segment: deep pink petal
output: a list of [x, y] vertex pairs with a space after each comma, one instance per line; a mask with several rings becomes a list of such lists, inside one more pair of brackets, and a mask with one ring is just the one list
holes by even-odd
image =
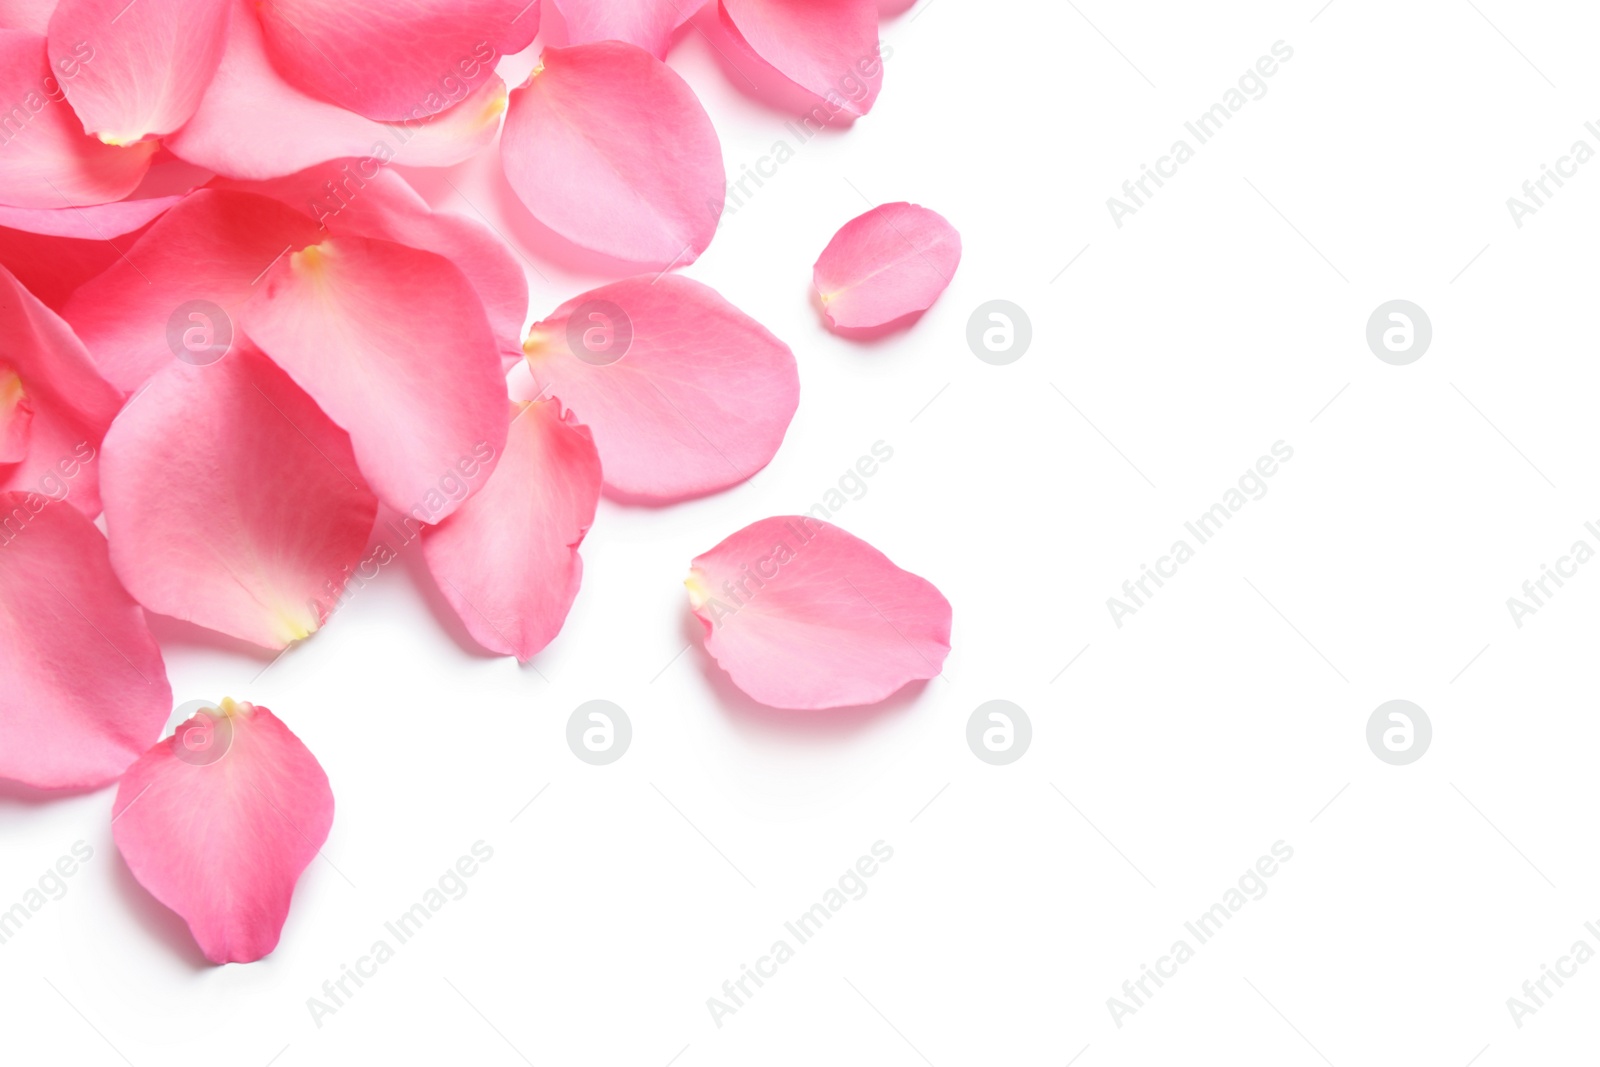
[[156, 375], [118, 417], [104, 440], [102, 489], [113, 564], [128, 591], [146, 607], [276, 650], [319, 629], [334, 606], [350, 571], [358, 564], [377, 514], [377, 500], [360, 479], [348, 438], [287, 375], [259, 352], [245, 347], [206, 367], [175, 361]]
[[502, 136], [502, 161], [508, 181], [529, 211], [547, 227], [578, 245], [625, 260], [663, 267], [691, 263], [710, 244], [724, 205], [725, 177], [719, 140], [707, 114], [687, 84], [667, 66], [637, 46], [609, 41], [547, 50], [530, 81], [513, 92]]
[[373, 119], [389, 121], [424, 117], [444, 109], [491, 75], [499, 57], [525, 49], [538, 33], [539, 7], [528, 0], [402, 0], [354, 5], [341, 0], [260, 0], [257, 6], [274, 67], [300, 89]]
[[88, 135], [63, 94], [61, 84], [46, 54], [46, 37], [23, 30], [0, 30], [0, 99], [9, 110], [7, 121], [0, 125], [0, 202], [17, 207], [54, 209], [104, 203], [124, 198], [139, 185], [158, 146], [153, 140], [122, 147], [112, 146]]
[[531, 329], [525, 348], [535, 383], [563, 401], [591, 428], [602, 459], [606, 485], [619, 493], [666, 501], [719, 490], [747, 479], [766, 465], [777, 451], [799, 402], [798, 370], [790, 348], [707, 286], [672, 273], [658, 277], [640, 276], [601, 287], [573, 298]]
[[232, 0], [61, 0], [49, 25], [49, 59], [60, 75], [62, 89], [86, 131], [109, 145], [129, 145], [148, 137], [169, 134], [188, 121], [217, 68], [222, 53]]
[[948, 285], [959, 262], [961, 251], [960, 235], [941, 215], [918, 205], [900, 202], [878, 206], [842, 226], [823, 251], [814, 266], [814, 283], [829, 322], [838, 327], [863, 328], [879, 326], [930, 307]]
[[278, 946], [296, 883], [327, 838], [334, 814], [334, 800], [324, 769], [302, 742], [267, 708], [225, 700], [217, 708], [203, 708], [168, 738], [146, 751], [123, 777], [114, 805], [112, 837], [133, 875], [155, 898], [184, 918], [206, 958], [214, 963], [253, 962]]
[[423, 550], [427, 565], [469, 632], [485, 648], [527, 661], [559, 633], [578, 591], [583, 570], [578, 548], [594, 518], [601, 486], [601, 464], [588, 430], [564, 413], [557, 401], [540, 401], [514, 407], [505, 453], [486, 486], [443, 523], [423, 530]]
[[830, 110], [856, 116], [864, 115], [872, 108], [882, 84], [883, 68], [879, 53], [877, 0], [721, 0], [722, 21], [759, 57], [791, 81], [828, 104]]
[[507, 99], [504, 83], [490, 72], [449, 100], [448, 109], [388, 125], [313, 97], [289, 84], [274, 70], [267, 56], [261, 28], [249, 4], [241, 0], [235, 10], [223, 60], [194, 118], [165, 144], [181, 158], [222, 175], [249, 181], [280, 177], [326, 161], [348, 157], [368, 169], [394, 162], [419, 166], [448, 166], [466, 159], [493, 141]]
[[172, 705], [162, 656], [141, 609], [119, 585], [110, 565], [105, 538], [83, 514], [34, 494], [0, 493], [0, 679], [0, 776], [41, 788], [89, 788], [115, 780], [159, 734]]
[[575, 45], [611, 40], [633, 44], [664, 59], [670, 45], [673, 31], [692, 16], [704, 0], [574, 0], [553, 0], [567, 23], [568, 44]]
[[871, 545], [826, 522], [801, 515], [760, 519], [694, 560], [688, 581], [692, 609], [704, 627], [706, 648], [739, 688], [764, 705], [790, 709], [819, 709], [870, 704], [884, 699], [908, 683], [937, 676], [950, 649], [951, 607], [931, 582], [899, 568]]
[[378, 497], [393, 509], [435, 523], [456, 509], [465, 495], [452, 495], [447, 487], [458, 484], [457, 464], [477, 459], [482, 477], [490, 472], [505, 443], [507, 393], [497, 346], [479, 297], [461, 271], [437, 254], [371, 238], [338, 236], [285, 256], [268, 272], [257, 293], [238, 311], [240, 327], [350, 435], [359, 466]]

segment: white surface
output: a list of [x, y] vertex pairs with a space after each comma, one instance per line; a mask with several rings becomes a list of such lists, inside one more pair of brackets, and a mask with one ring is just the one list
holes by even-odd
[[[1587, 567], [1518, 630], [1504, 603], [1600, 517], [1593, 320], [1600, 163], [1590, 164], [1519, 230], [1504, 201], [1586, 133], [1600, 87], [1590, 52], [1600, 21], [1585, 4], [1482, 1], [1111, 5], [928, 1], [883, 27], [893, 52], [880, 105], [853, 130], [806, 143], [690, 269], [793, 345], [802, 368], [802, 407], [775, 463], [736, 491], [659, 511], [605, 504], [584, 549], [585, 584], [563, 635], [529, 668], [468, 653], [432, 602], [413, 550], [254, 684], [266, 660], [162, 627], [177, 699], [231, 695], [273, 707], [321, 758], [339, 801], [325, 859], [306, 872], [278, 952], [254, 966], [204, 967], [179, 922], [134, 886], [109, 841], [111, 791], [50, 802], [0, 796], [0, 906], [11, 903], [80, 838], [96, 855], [0, 954], [1, 1058], [10, 1063], [171, 1065], [385, 1063], [720, 1065], [1062, 1063], [1453, 1064], [1574, 1063], [1591, 1048], [1600, 962], [1583, 967], [1519, 1030], [1504, 1003], [1600, 921], [1593, 765], [1600, 566]], [[954, 651], [944, 677], [870, 712], [785, 716], [739, 699], [689, 639], [682, 575], [691, 557], [756, 517], [807, 509], [878, 439], [895, 454], [837, 520], [939, 586], [955, 605]], [[960, 229], [966, 253], [952, 287], [911, 331], [863, 346], [827, 334], [808, 300], [810, 265], [837, 226], [867, 208], [862, 196], [932, 205]], [[1294, 459], [1121, 630], [1104, 604], [1279, 439]], [[855, 900], [720, 1029], [705, 1005], [879, 839], [895, 851]], [[1295, 53], [1253, 100], [1120, 230], [1104, 204], [1281, 39]], [[1295, 854], [1230, 924], [1119, 1030], [1106, 1005], [1279, 839]], [[306, 1003], [480, 839], [495, 858], [320, 1029]], [[692, 27], [670, 54], [716, 121], [731, 172], [768, 151], [787, 117], [740, 93]], [[1433, 318], [1433, 348], [1411, 367], [1379, 363], [1363, 340], [1367, 315], [1393, 297], [1417, 301]], [[990, 298], [1012, 299], [1032, 315], [1034, 347], [1013, 366], [986, 366], [964, 344], [967, 315]], [[1365, 722], [1378, 703], [1403, 696], [1428, 710], [1436, 735], [1422, 761], [1391, 768], [1366, 749]], [[1032, 749], [1008, 768], [979, 763], [964, 742], [968, 714], [997, 696], [1022, 704], [1035, 727]], [[634, 745], [611, 767], [585, 766], [564, 745], [567, 715], [597, 696], [628, 710]], [[443, 208], [505, 217], [488, 155], [418, 187]], [[534, 315], [604, 280], [531, 254]]]

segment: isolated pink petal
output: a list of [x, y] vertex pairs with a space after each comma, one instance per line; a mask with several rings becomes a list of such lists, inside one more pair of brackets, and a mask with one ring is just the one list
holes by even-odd
[[170, 151], [190, 162], [231, 178], [259, 180], [287, 175], [325, 161], [348, 157], [368, 169], [393, 162], [418, 166], [449, 166], [468, 158], [492, 142], [507, 100], [504, 83], [491, 73], [479, 78], [474, 89], [463, 86], [444, 111], [390, 124], [376, 121], [304, 93], [283, 79], [267, 58], [261, 28], [249, 3], [239, 0], [234, 10], [225, 53], [210, 88], [191, 121], [165, 142]]
[[139, 185], [158, 146], [153, 140], [118, 148], [88, 135], [63, 94], [60, 80], [49, 64], [45, 36], [22, 30], [0, 30], [0, 99], [9, 110], [7, 121], [0, 125], [0, 203], [17, 207], [54, 209], [104, 203], [124, 198]]
[[442, 110], [491, 75], [498, 58], [525, 49], [538, 33], [539, 7], [528, 0], [391, 0], [383, 3], [351, 4], [343, 0], [261, 0], [257, 5], [272, 63], [285, 78], [304, 91], [368, 117], [387, 121], [424, 117]]
[[61, 0], [48, 26], [49, 58], [60, 76], [60, 85], [86, 131], [109, 145], [129, 145], [148, 137], [170, 134], [188, 121], [217, 68], [222, 53], [232, 0]]
[[883, 69], [879, 49], [877, 0], [720, 0], [722, 20], [757, 56], [801, 88], [824, 101], [830, 111], [859, 117], [870, 111], [882, 86]]
[[654, 278], [644, 275], [597, 288], [568, 301], [532, 329], [524, 346], [534, 381], [577, 413], [591, 430], [602, 459], [606, 485], [618, 493], [661, 501], [713, 492], [744, 481], [765, 466], [776, 453], [799, 403], [798, 371], [791, 349], [709, 287], [673, 273]]
[[829, 322], [838, 327], [865, 328], [883, 325], [931, 306], [948, 285], [960, 260], [960, 235], [941, 215], [920, 206], [899, 201], [877, 207], [843, 225], [820, 255], [814, 267], [814, 284]]
[[663, 60], [670, 45], [673, 31], [693, 15], [704, 0], [553, 0], [567, 22], [568, 44], [577, 45], [607, 40], [622, 41], [642, 48]]
[[620, 259], [663, 267], [691, 263], [711, 243], [724, 204], [725, 178], [719, 141], [708, 116], [688, 85], [663, 63], [635, 45], [606, 41], [572, 47], [547, 49], [529, 82], [513, 92], [502, 136], [501, 156], [507, 179], [525, 206], [542, 224], [576, 244]]
[[899, 568], [874, 547], [828, 523], [804, 515], [760, 519], [694, 560], [688, 581], [692, 609], [704, 627], [705, 647], [738, 687], [762, 704], [785, 709], [819, 709], [870, 704], [884, 699], [908, 683], [937, 676], [950, 649], [951, 607], [932, 583]]
[[0, 678], [0, 776], [41, 788], [90, 788], [115, 780], [158, 735], [171, 707], [171, 694], [159, 648], [147, 626], [143, 612], [118, 583], [109, 562], [105, 538], [83, 514], [37, 494], [0, 493]]
[[559, 401], [540, 401], [514, 407], [505, 453], [485, 487], [442, 524], [423, 530], [423, 553], [429, 569], [473, 638], [486, 649], [527, 661], [559, 633], [579, 588], [583, 568], [577, 550], [594, 518], [601, 485], [601, 464], [588, 430], [562, 411]]
[[[80, 287], [66, 303], [62, 313], [90, 349], [103, 374], [122, 391], [133, 394], [152, 374], [179, 358], [168, 329], [176, 312], [192, 301], [208, 300], [232, 320], [241, 304], [260, 288], [269, 267], [318, 237], [317, 226], [305, 216], [270, 198], [229, 191], [199, 190], [168, 211], [101, 275]], [[180, 325], [187, 325], [188, 315], [179, 314]]]
[[42, 35], [46, 34], [49, 22], [56, 5], [56, 0], [0, 0], [0, 29], [19, 29]]
[[257, 293], [239, 309], [238, 325], [349, 434], [360, 469], [381, 501], [424, 522], [436, 522], [456, 509], [465, 495], [451, 495], [446, 488], [458, 484], [457, 464], [476, 458], [480, 464], [480, 482], [491, 470], [505, 442], [507, 393], [497, 346], [480, 300], [463, 273], [440, 255], [380, 240], [339, 235], [285, 256], [268, 272]]
[[0, 267], [0, 379], [12, 382], [8, 388], [20, 390], [19, 402], [28, 409], [26, 454], [9, 467], [0, 468], [0, 490], [16, 490], [68, 501], [91, 518], [100, 512], [99, 473], [96, 459], [104, 435], [121, 404], [117, 391], [99, 375], [87, 350], [64, 321], [27, 291], [10, 272]]
[[184, 918], [206, 958], [215, 964], [257, 961], [277, 948], [297, 881], [326, 840], [334, 815], [334, 800], [324, 769], [302, 742], [267, 708], [225, 700], [216, 708], [204, 708], [138, 759], [123, 778], [114, 803], [113, 838], [134, 877], [152, 896]]
[[285, 373], [258, 352], [245, 347], [206, 367], [176, 361], [153, 377], [114, 423], [104, 442], [102, 489], [113, 564], [124, 585], [146, 608], [277, 650], [318, 630], [335, 605], [348, 573], [359, 563], [377, 514], [377, 500], [361, 480], [348, 439]]

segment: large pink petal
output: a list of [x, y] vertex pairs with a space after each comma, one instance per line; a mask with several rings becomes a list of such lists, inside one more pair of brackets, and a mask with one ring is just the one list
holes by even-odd
[[107, 144], [124, 145], [175, 131], [191, 118], [221, 58], [231, 0], [61, 0], [49, 24], [50, 63], [62, 73], [61, 86], [85, 130]]
[[859, 116], [869, 112], [882, 85], [883, 67], [879, 54], [877, 0], [720, 0], [723, 21], [759, 57], [804, 90], [823, 100], [831, 110]]
[[159, 734], [172, 705], [162, 655], [139, 607], [118, 583], [109, 562], [105, 538], [83, 514], [32, 493], [0, 493], [0, 678], [0, 776], [41, 788], [88, 788], [115, 780]]
[[245, 347], [206, 367], [176, 361], [153, 377], [116, 420], [105, 439], [102, 486], [113, 564], [128, 591], [146, 607], [270, 648], [281, 648], [318, 630], [336, 603], [350, 570], [358, 564], [377, 514], [377, 500], [360, 480], [348, 438], [285, 373], [258, 352]]
[[524, 346], [535, 382], [567, 404], [591, 429], [603, 463], [606, 485], [621, 493], [662, 501], [717, 491], [747, 479], [766, 465], [777, 451], [798, 405], [799, 386], [797, 366], [789, 347], [706, 285], [669, 273], [654, 280], [640, 275], [574, 297], [532, 328]]
[[877, 327], [930, 307], [949, 283], [959, 262], [961, 250], [960, 235], [941, 215], [920, 206], [899, 201], [877, 207], [843, 225], [820, 255], [814, 267], [814, 282], [829, 322], [838, 327], [861, 328]]
[[253, 962], [277, 948], [296, 883], [327, 838], [334, 814], [334, 799], [323, 769], [303, 743], [267, 708], [225, 700], [216, 708], [205, 708], [141, 756], [122, 779], [114, 805], [113, 837], [132, 874], [155, 898], [184, 918], [206, 958], [214, 963]]
[[0, 490], [23, 491], [69, 501], [91, 518], [101, 511], [96, 457], [104, 435], [118, 409], [121, 397], [99, 374], [87, 350], [64, 321], [35, 298], [10, 272], [0, 267], [0, 366], [7, 367], [17, 380], [30, 413], [27, 456], [0, 472]]
[[569, 44], [576, 45], [606, 40], [622, 41], [643, 48], [659, 58], [665, 58], [674, 30], [689, 19], [703, 0], [568, 0], [554, 0], [567, 24]]
[[7, 109], [0, 118], [0, 203], [26, 208], [60, 208], [104, 203], [124, 198], [139, 185], [158, 146], [153, 140], [122, 147], [111, 146], [87, 134], [66, 100], [46, 53], [46, 37], [23, 30], [0, 30], [0, 99]]
[[0, 0], [0, 29], [20, 29], [42, 35], [46, 34], [49, 22], [56, 5], [56, 0]]
[[792, 709], [819, 709], [870, 704], [886, 698], [908, 683], [937, 676], [950, 649], [951, 607], [931, 583], [898, 567], [871, 545], [826, 522], [800, 515], [759, 520], [695, 559], [687, 582], [692, 608], [704, 627], [706, 648], [739, 688], [764, 705]]
[[257, 6], [273, 65], [299, 88], [373, 119], [390, 120], [425, 117], [447, 107], [478, 82], [490, 77], [499, 57], [528, 47], [538, 31], [539, 10], [531, 0], [403, 0], [353, 5], [341, 0], [261, 0]]
[[480, 300], [463, 273], [441, 256], [381, 240], [339, 235], [284, 257], [267, 275], [258, 293], [240, 309], [239, 322], [248, 335], [301, 385], [330, 417], [350, 434], [359, 467], [381, 501], [424, 522], [436, 522], [455, 510], [467, 494], [452, 495], [447, 487], [459, 485], [458, 465], [470, 461], [486, 477], [505, 444], [507, 393], [497, 346]]
[[594, 518], [601, 486], [601, 464], [588, 430], [565, 414], [557, 401], [540, 401], [515, 407], [505, 453], [485, 487], [442, 524], [424, 529], [423, 548], [427, 565], [473, 638], [487, 649], [527, 661], [558, 635], [578, 590], [583, 570], [578, 548]]
[[537, 220], [575, 244], [625, 260], [662, 267], [691, 263], [711, 242], [724, 205], [725, 177], [719, 141], [708, 116], [688, 85], [666, 65], [635, 45], [609, 41], [547, 50], [529, 82], [513, 92], [502, 136], [502, 162], [510, 185]]
[[419, 166], [449, 166], [466, 159], [493, 141], [507, 99], [504, 83], [491, 73], [481, 76], [473, 89], [462, 85], [445, 110], [391, 123], [378, 122], [311, 96], [289, 84], [272, 68], [252, 6], [240, 0], [233, 16], [224, 57], [208, 91], [193, 119], [165, 142], [172, 152], [190, 162], [231, 178], [257, 180], [283, 176], [329, 160], [349, 158], [366, 170], [393, 162]]

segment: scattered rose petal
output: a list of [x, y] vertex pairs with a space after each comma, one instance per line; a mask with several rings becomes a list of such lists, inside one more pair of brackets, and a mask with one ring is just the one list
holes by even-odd
[[285, 373], [259, 353], [245, 347], [206, 367], [176, 361], [150, 379], [138, 398], [121, 413], [105, 437], [102, 481], [112, 562], [125, 586], [146, 608], [277, 650], [318, 630], [336, 603], [349, 571], [358, 564], [376, 518], [377, 500], [361, 481], [348, 438]]
[[839, 328], [874, 328], [930, 307], [948, 285], [959, 262], [961, 250], [959, 234], [941, 215], [918, 205], [901, 202], [879, 206], [843, 225], [823, 251], [814, 266], [814, 283], [829, 323]]
[[607, 40], [622, 41], [645, 49], [660, 59], [665, 58], [674, 30], [693, 16], [705, 0], [554, 0], [567, 25], [569, 44], [576, 45]]
[[694, 560], [687, 583], [692, 609], [704, 627], [706, 648], [739, 688], [761, 703], [785, 709], [819, 709], [870, 704], [884, 699], [910, 682], [937, 676], [950, 649], [951, 607], [931, 582], [901, 569], [867, 543], [826, 522], [805, 516], [770, 517], [748, 526]]
[[502, 161], [508, 182], [538, 221], [578, 245], [625, 260], [665, 267], [690, 263], [710, 244], [724, 205], [725, 177], [719, 140], [707, 114], [687, 84], [666, 65], [635, 45], [609, 41], [547, 50], [530, 81], [513, 92], [502, 136]]
[[722, 21], [762, 60], [803, 89], [824, 101], [830, 113], [864, 116], [871, 109], [881, 88], [883, 72], [878, 35], [877, 0], [720, 0]]
[[443, 523], [423, 530], [423, 554], [430, 570], [472, 637], [487, 649], [527, 661], [559, 633], [579, 589], [583, 569], [578, 549], [594, 518], [601, 486], [601, 464], [588, 430], [561, 409], [555, 400], [514, 405], [506, 450], [487, 485]]
[[791, 349], [705, 284], [668, 273], [657, 278], [643, 275], [597, 288], [566, 302], [545, 320], [534, 325], [524, 346], [535, 383], [563, 401], [590, 427], [602, 459], [606, 486], [621, 493], [661, 501], [713, 492], [745, 480], [764, 467], [776, 453], [799, 403], [798, 371]]
[[105, 538], [83, 514], [37, 494], [0, 493], [0, 678], [0, 776], [41, 788], [91, 788], [114, 781], [158, 735], [172, 706], [162, 655], [139, 607], [118, 583], [110, 565]]
[[136, 880], [158, 900], [184, 918], [207, 960], [218, 963], [257, 961], [277, 948], [297, 881], [326, 840], [334, 815], [334, 799], [324, 770], [303, 743], [269, 709], [224, 699], [218, 707], [201, 709], [172, 735], [145, 752], [123, 777], [115, 800], [112, 825], [114, 841]]

